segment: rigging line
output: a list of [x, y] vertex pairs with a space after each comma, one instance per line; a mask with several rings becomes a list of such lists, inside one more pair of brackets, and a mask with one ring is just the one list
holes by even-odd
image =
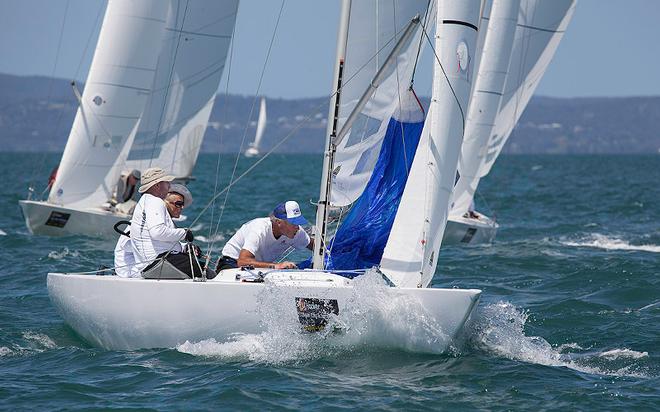
[[[515, 96], [515, 101], [514, 110], [512, 114], [512, 122], [511, 131], [508, 138], [506, 140], [510, 138], [514, 131], [516, 123], [516, 118], [519, 110], [519, 106], [522, 99], [522, 92], [524, 89], [523, 84], [525, 80], [523, 75], [523, 71], [525, 63], [526, 58], [531, 44], [531, 36], [524, 36], [521, 41], [525, 44], [523, 47], [523, 51], [519, 65], [518, 91]], [[537, 12], [537, 8], [535, 6], [531, 20], [534, 21], [534, 16]], [[506, 141], [505, 141], [497, 152], [501, 152], [502, 149]], [[529, 10], [526, 10], [525, 16], [529, 15]], [[497, 156], [494, 157], [493, 163], [494, 165]], [[527, 3], [527, 7], [530, 7], [529, 3]]]
[[[412, 74], [410, 85], [411, 89], [414, 82], [414, 78], [422, 47], [423, 43], [424, 37], [422, 33], [420, 33], [420, 37], [414, 64]], [[427, 22], [430, 10], [433, 7], [435, 7], [435, 0], [430, 0], [427, 2], [427, 6], [424, 18], [424, 22]]]
[[[224, 135], [224, 124], [226, 124], [229, 92], [228, 90], [231, 77], [231, 71], [233, 60], [234, 46], [235, 42], [234, 40], [236, 32], [236, 25], [234, 24], [232, 31], [232, 41], [230, 45], [229, 56], [229, 60], [227, 70], [227, 77], [224, 94], [224, 103], [222, 115], [222, 121], [218, 138], [218, 149], [214, 187], [213, 194], [217, 193], [220, 170], [221, 148]], [[211, 256], [210, 252], [213, 248], [216, 239], [212, 237], [213, 231], [215, 211], [215, 200], [211, 210], [211, 216], [209, 222], [209, 226], [208, 239], [210, 239], [211, 243], [207, 249], [206, 267], [207, 267]]]
[[426, 37], [427, 41], [428, 41], [433, 52], [437, 62], [440, 67], [450, 89], [453, 95], [461, 114], [462, 122], [462, 126], [463, 134], [465, 131], [465, 117], [463, 109], [451, 83], [442, 64], [432, 43], [430, 39], [426, 30], [426, 26], [423, 25], [423, 31]]
[[[173, 56], [172, 63], [168, 77], [167, 85], [163, 101], [163, 105], [161, 109], [158, 124], [156, 130], [152, 147], [151, 157], [149, 161], [149, 167], [152, 167], [153, 158], [155, 151], [162, 124], [166, 106], [172, 82], [172, 78], [174, 73], [174, 69], [177, 60], [178, 52], [183, 34], [180, 30], [178, 37], [175, 50]], [[181, 27], [181, 31], [185, 25], [188, 9], [189, 3], [190, 1], [188, 0], [185, 7], [182, 18]]]
[[[55, 59], [51, 73], [48, 89], [47, 98], [47, 107], [50, 106], [50, 102], [52, 97], [52, 92], [55, 74], [59, 61], [61, 47], [70, 2], [71, 1], [67, 0], [65, 7], [64, 13], [60, 27], [57, 46], [56, 50]], [[44, 152], [41, 157], [37, 170], [34, 170], [28, 184], [29, 190], [33, 188], [36, 175], [40, 175], [43, 169], [45, 162], [46, 152]], [[61, 111], [60, 116], [61, 118]]]
[[[256, 91], [248, 117], [239, 149], [238, 153], [237, 153], [230, 181], [234, 178], [239, 161], [242, 153], [250, 122], [252, 118], [256, 104], [257, 98], [260, 91], [265, 73], [269, 60], [274, 42], [281, 19], [286, 0], [282, 0], [275, 26], [271, 38], [258, 83]], [[229, 195], [229, 190], [228, 190], [223, 201], [215, 231], [214, 236], [219, 232], [220, 225]]]
[[[402, 114], [403, 109], [402, 106], [401, 93], [401, 89], [399, 71], [399, 65], [396, 65], [395, 70], [397, 85], [398, 110], [399, 118], [404, 116]], [[399, 125], [401, 134], [401, 138], [403, 150], [402, 152], [405, 163], [407, 166], [408, 162], [406, 150], [405, 133], [403, 125], [403, 122], [399, 119]], [[394, 27], [397, 27], [396, 20], [396, 7], [393, 7], [393, 13]], [[409, 173], [407, 167], [406, 168], [406, 177]], [[411, 77], [410, 87], [412, 88], [412, 79]], [[419, 56], [419, 49], [417, 54]], [[413, 71], [413, 78], [414, 76], [414, 69]]]
[[322, 103], [313, 108], [310, 112], [300, 123], [275, 145], [263, 156], [237, 177], [231, 181], [226, 187], [216, 194], [213, 197], [198, 214], [198, 215], [189, 226], [193, 226], [201, 217], [211, 205], [213, 201], [226, 192], [260, 164], [289, 139], [297, 133], [301, 129], [303, 125], [307, 124], [312, 118], [322, 107], [327, 105], [325, 99]]
[[[305, 124], [311, 119], [312, 114], [305, 117], [292, 131], [279, 142], [268, 152], [238, 177], [234, 181], [233, 174], [229, 184], [220, 193], [214, 193], [213, 197], [202, 210], [190, 225], [193, 226], [200, 218], [210, 206], [215, 204], [215, 200], [243, 177], [250, 172], [276, 149], [280, 147], [283, 143], [291, 137]], [[395, 36], [405, 29], [405, 27], [397, 32], [361, 66], [357, 69], [355, 73], [345, 81], [339, 89], [331, 94], [329, 98], [333, 97], [345, 87], [359, 74], [368, 66], [371, 61], [375, 58], [394, 40]], [[310, 113], [315, 113], [328, 103], [324, 102], [314, 108]], [[220, 217], [217, 226], [215, 233], [219, 232], [219, 224], [222, 217]], [[224, 207], [221, 208], [221, 214], [224, 210]]]

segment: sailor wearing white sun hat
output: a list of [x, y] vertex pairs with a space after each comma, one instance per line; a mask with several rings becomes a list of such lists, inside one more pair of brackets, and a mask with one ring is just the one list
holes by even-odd
[[291, 269], [296, 268], [295, 263], [286, 261], [278, 263], [274, 263], [283, 253], [291, 247], [299, 250], [306, 249], [313, 250], [313, 241], [299, 225], [308, 225], [307, 220], [303, 217], [298, 203], [294, 201], [287, 201], [276, 206], [269, 217], [253, 219], [242, 226], [226, 244], [222, 250], [222, 256], [219, 260], [216, 271], [232, 268], [248, 266], [264, 268], [281, 269]]
[[174, 258], [183, 251], [180, 241], [186, 240], [190, 242], [194, 239], [190, 230], [175, 227], [165, 204], [163, 200], [169, 192], [171, 182], [175, 176], [166, 175], [162, 168], [148, 168], [142, 175], [141, 185], [139, 191], [142, 195], [135, 208], [131, 221], [130, 237], [136, 264], [135, 271], [141, 271], [153, 262], [162, 254], [169, 252], [167, 259]]

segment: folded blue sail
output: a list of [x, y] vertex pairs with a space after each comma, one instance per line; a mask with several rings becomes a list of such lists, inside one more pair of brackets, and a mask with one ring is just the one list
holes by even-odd
[[379, 264], [388, 239], [419, 141], [424, 122], [408, 123], [390, 119], [377, 162], [366, 188], [342, 222], [334, 238], [330, 243], [329, 253], [327, 254], [326, 268], [332, 270], [369, 268]]

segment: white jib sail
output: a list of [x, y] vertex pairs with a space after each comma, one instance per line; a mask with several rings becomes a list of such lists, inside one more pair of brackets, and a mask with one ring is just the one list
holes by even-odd
[[553, 56], [573, 15], [576, 2], [572, 0], [521, 0], [521, 4], [516, 34], [505, 87], [497, 118], [486, 148], [486, 154], [479, 170], [479, 176], [483, 177], [488, 174], [539, 83]]
[[407, 182], [381, 262], [381, 270], [398, 287], [427, 287], [436, 269], [438, 255], [446, 221], [462, 142], [469, 99], [480, 15], [481, 0], [439, 0], [436, 26], [435, 51], [442, 65], [434, 57], [434, 69], [432, 102]]
[[480, 61], [470, 102], [464, 139], [458, 168], [460, 177], [454, 189], [453, 202], [450, 215], [455, 216], [460, 216], [467, 212], [474, 196], [480, 178], [479, 169], [486, 156], [486, 147], [492, 130], [494, 126], [504, 88], [514, 41], [520, 5], [520, 0], [493, 0], [490, 16], [487, 25]]
[[[429, 0], [394, 1], [390, 0], [357, 0], [349, 2], [349, 15], [343, 75], [337, 130], [341, 130], [348, 117], [396, 44], [404, 29], [414, 17], [419, 16], [424, 23]], [[378, 157], [380, 149], [389, 121], [399, 105], [399, 96], [404, 95], [409, 87], [421, 39], [421, 31], [417, 31], [405, 50], [398, 57], [396, 67], [382, 83], [367, 103], [348, 133], [337, 148], [331, 194], [331, 204], [335, 206], [349, 205], [357, 199], [365, 188]]]
[[260, 109], [257, 124], [256, 130], [255, 139], [251, 146], [253, 148], [258, 151], [260, 147], [260, 143], [264, 132], [267, 121], [266, 102], [265, 97], [262, 97], [260, 104]]
[[149, 167], [157, 166], [178, 177], [189, 177], [192, 173], [206, 129], [226, 60], [237, 14], [238, 0], [227, 1], [205, 0], [184, 1], [180, 0], [163, 1], [168, 7], [166, 34], [158, 48], [160, 52], [156, 74], [151, 94], [140, 126], [129, 152], [125, 168], [143, 170]]
[[148, 0], [137, 2], [126, 0], [110, 0], [108, 4], [98, 42], [80, 103], [59, 167], [57, 177], [48, 199], [51, 203], [81, 208], [96, 207], [107, 201], [110, 197], [121, 171], [121, 166], [116, 163], [125, 144], [130, 141], [138, 125], [152, 86], [166, 20], [168, 3], [160, 0]]

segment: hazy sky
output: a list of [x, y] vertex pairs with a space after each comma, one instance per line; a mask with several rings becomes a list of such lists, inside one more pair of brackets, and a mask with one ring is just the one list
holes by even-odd
[[[660, 0], [579, 0], [576, 12], [556, 55], [538, 89], [537, 94], [562, 97], [597, 96], [660, 95]], [[23, 75], [54, 75], [62, 78], [84, 80], [88, 70], [106, 2], [102, 0], [0, 0], [0, 72]], [[286, 0], [282, 17], [260, 94], [283, 98], [321, 96], [329, 94], [336, 39], [336, 27], [339, 16], [339, 0]], [[254, 94], [282, 0], [241, 0], [237, 21], [236, 44], [229, 89], [231, 93]], [[417, 84], [420, 94], [429, 95], [431, 84]], [[57, 50], [60, 32], [63, 40], [58, 54]]]

